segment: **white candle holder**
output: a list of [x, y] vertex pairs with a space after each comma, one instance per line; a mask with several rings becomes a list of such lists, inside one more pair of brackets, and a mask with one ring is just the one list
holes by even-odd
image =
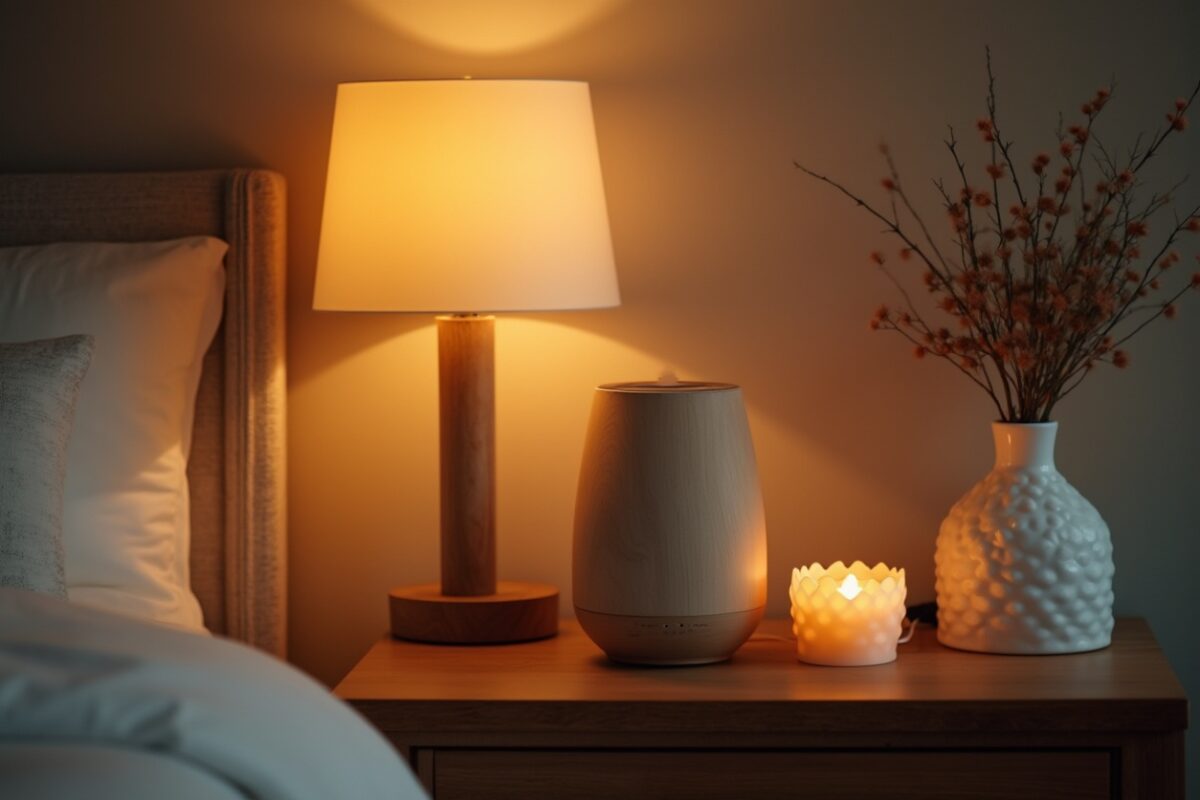
[[790, 591], [793, 631], [796, 636], [798, 659], [808, 663], [832, 666], [864, 666], [888, 663], [895, 660], [905, 611], [906, 586], [904, 569], [891, 569], [882, 562], [870, 568], [858, 560], [848, 567], [839, 561], [826, 568], [817, 563], [793, 570]]

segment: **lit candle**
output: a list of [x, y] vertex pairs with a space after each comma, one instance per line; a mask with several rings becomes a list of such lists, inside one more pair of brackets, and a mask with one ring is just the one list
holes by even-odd
[[904, 569], [891, 569], [881, 562], [872, 568], [857, 560], [848, 567], [839, 560], [827, 569], [816, 563], [793, 570], [790, 590], [791, 610], [799, 660], [809, 663], [836, 666], [861, 666], [887, 663], [895, 660], [898, 641], [905, 612], [906, 587]]

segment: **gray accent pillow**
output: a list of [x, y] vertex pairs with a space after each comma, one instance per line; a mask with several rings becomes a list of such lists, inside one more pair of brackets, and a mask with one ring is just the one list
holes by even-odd
[[66, 597], [62, 528], [63, 494], [66, 475], [68, 441], [73, 423], [79, 386], [90, 364], [94, 344], [92, 336], [75, 335], [21, 343], [0, 343], [0, 586], [21, 588]]

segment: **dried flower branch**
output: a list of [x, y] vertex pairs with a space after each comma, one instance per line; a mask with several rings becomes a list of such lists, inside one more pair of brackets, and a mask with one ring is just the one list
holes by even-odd
[[[1182, 259], [1176, 247], [1183, 235], [1200, 233], [1200, 205], [1165, 227], [1158, 218], [1172, 205], [1176, 186], [1139, 203], [1139, 173], [1169, 137], [1184, 132], [1200, 87], [1174, 101], [1163, 126], [1147, 140], [1140, 136], [1125, 157], [1117, 158], [1102, 142], [1093, 127], [1112, 97], [1114, 85], [1104, 86], [1080, 106], [1081, 119], [1071, 125], [1058, 124], [1056, 148], [1035, 154], [1029, 165], [1031, 184], [1021, 182], [1024, 173], [998, 121], [995, 79], [989, 51], [987, 55], [987, 115], [976, 121], [976, 129], [991, 153], [975, 184], [952, 127], [944, 142], [957, 172], [956, 189], [934, 180], [950, 225], [952, 250], [945, 253], [911, 200], [886, 144], [880, 147], [888, 171], [880, 182], [889, 203], [882, 211], [837, 181], [797, 163], [796, 168], [839, 191], [882, 223], [903, 244], [897, 253], [906, 273], [915, 265], [924, 267], [923, 282], [935, 308], [950, 318], [948, 325], [934, 325], [920, 312], [884, 253], [873, 251], [869, 258], [899, 290], [905, 304], [899, 311], [882, 306], [869, 321], [872, 329], [894, 331], [909, 341], [917, 358], [933, 355], [946, 361], [987, 392], [1004, 422], [1048, 422], [1057, 403], [1070, 394], [1099, 363], [1125, 368], [1131, 359], [1121, 346], [1157, 318], [1175, 319], [1183, 294], [1200, 288], [1200, 272], [1170, 281], [1168, 274]], [[1100, 177], [1091, 185], [1085, 176], [1090, 169]]]

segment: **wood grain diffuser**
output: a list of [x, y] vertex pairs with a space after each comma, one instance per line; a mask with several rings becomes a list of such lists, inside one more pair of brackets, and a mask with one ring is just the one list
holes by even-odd
[[586, 439], [576, 505], [573, 563], [573, 591], [576, 614], [584, 630], [614, 661], [671, 666], [725, 661], [751, 634], [763, 615], [766, 591], [766, 537], [762, 499], [752, 442], [740, 388], [731, 384], [691, 382], [612, 383], [597, 388]]

